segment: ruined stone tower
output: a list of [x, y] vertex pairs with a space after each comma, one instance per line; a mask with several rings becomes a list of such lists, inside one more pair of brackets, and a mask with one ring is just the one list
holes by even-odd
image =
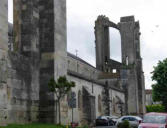
[[135, 20], [133, 16], [128, 16], [130, 17], [122, 17], [120, 22], [119, 25], [121, 36], [122, 54], [122, 64], [127, 66], [129, 67], [129, 71], [127, 87], [127, 95], [128, 113], [138, 113], [140, 114], [145, 113], [145, 101], [144, 96], [145, 98], [144, 89], [145, 91], [144, 81], [144, 77], [142, 65], [142, 59], [140, 55], [140, 33], [139, 28], [140, 30], [139, 22], [135, 22]]
[[[120, 80], [122, 81], [122, 87], [124, 87], [127, 93], [126, 98], [127, 101], [126, 106], [127, 110], [126, 113], [131, 114], [141, 114], [145, 112], [144, 97], [145, 97], [144, 92], [144, 78], [142, 66], [142, 60], [140, 54], [140, 37], [139, 26], [139, 22], [135, 22], [134, 18], [133, 16], [123, 17], [121, 19], [120, 23], [116, 24], [110, 21], [107, 17], [103, 16], [99, 16], [95, 23], [95, 30], [96, 42], [95, 40], [96, 48], [96, 67], [103, 72], [110, 74], [111, 74], [113, 69], [116, 69], [119, 74], [118, 77], [120, 76]], [[111, 27], [115, 28], [119, 30], [121, 35], [121, 39], [122, 59], [122, 64], [120, 65], [116, 64], [110, 57], [110, 48], [109, 31], [109, 27]], [[110, 75], [110, 79], [114, 79], [112, 74]], [[127, 75], [122, 75], [122, 74], [126, 74]], [[106, 79], [108, 79], [107, 76]]]

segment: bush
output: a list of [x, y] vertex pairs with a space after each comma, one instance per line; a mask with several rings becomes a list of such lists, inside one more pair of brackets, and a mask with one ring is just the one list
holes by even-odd
[[146, 111], [149, 112], [165, 112], [165, 107], [163, 105], [159, 104], [154, 104], [156, 105], [150, 105], [146, 106]]
[[[88, 128], [88, 126], [84, 125], [86, 126], [83, 126], [79, 127], [79, 126], [75, 128]], [[70, 125], [68, 128], [72, 128]]]
[[117, 128], [130, 128], [130, 125], [128, 121], [126, 120], [124, 121], [123, 122], [118, 124]]

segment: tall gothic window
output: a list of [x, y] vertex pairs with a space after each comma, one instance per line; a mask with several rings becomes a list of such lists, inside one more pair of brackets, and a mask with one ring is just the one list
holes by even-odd
[[82, 103], [82, 97], [80, 89], [78, 92], [78, 109], [81, 109]]
[[98, 110], [101, 114], [102, 110], [102, 103], [101, 102], [102, 100], [100, 95], [98, 95]]

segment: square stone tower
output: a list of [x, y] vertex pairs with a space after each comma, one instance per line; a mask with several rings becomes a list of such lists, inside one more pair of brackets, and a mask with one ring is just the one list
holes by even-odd
[[139, 28], [140, 30], [139, 22], [135, 22], [134, 16], [129, 16], [125, 17], [121, 17], [120, 23], [118, 24], [120, 29], [121, 37], [122, 55], [122, 64], [126, 66], [128, 70], [127, 81], [127, 85], [126, 89], [127, 93], [127, 106], [128, 110], [127, 113], [130, 114], [141, 114], [145, 113], [145, 96], [144, 89], [145, 91], [144, 79], [144, 75], [142, 65], [142, 59], [140, 55], [140, 33]]
[[66, 0], [39, 0], [39, 21], [40, 51], [40, 121], [43, 122], [58, 122], [57, 118], [58, 114], [58, 108], [56, 102], [56, 100], [54, 94], [49, 92], [48, 89], [48, 82], [51, 78], [55, 78], [56, 81], [59, 76], [67, 75], [67, 44], [66, 23]]

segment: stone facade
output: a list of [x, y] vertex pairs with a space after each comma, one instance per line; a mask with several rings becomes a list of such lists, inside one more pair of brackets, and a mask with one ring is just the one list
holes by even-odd
[[[139, 27], [139, 23], [134, 21], [134, 17], [122, 17], [119, 25], [112, 22], [107, 18], [103, 16], [99, 16], [95, 24], [96, 48], [96, 68], [83, 60], [72, 54], [67, 52], [66, 15], [66, 0], [27, 0], [14, 0], [14, 25], [8, 24], [7, 17], [7, 0], [0, 0], [0, 28], [0, 73], [4, 75], [0, 75], [0, 125], [5, 125], [9, 123], [28, 123], [37, 122], [58, 123], [58, 108], [55, 95], [48, 90], [48, 82], [52, 77], [56, 80], [59, 76], [66, 75], [68, 80], [76, 82], [76, 87], [71, 90], [76, 93], [76, 108], [74, 108], [74, 121], [83, 124], [91, 124], [95, 118], [101, 115], [109, 115], [134, 114], [144, 113], [144, 78], [142, 68], [142, 61], [140, 56]], [[110, 59], [109, 42], [109, 31], [108, 27], [113, 27], [120, 30], [122, 42], [122, 63]], [[68, 106], [69, 95], [67, 95], [61, 103], [62, 124], [63, 122], [65, 124], [71, 122], [71, 113], [72, 109]], [[115, 74], [112, 70], [116, 70]]]

